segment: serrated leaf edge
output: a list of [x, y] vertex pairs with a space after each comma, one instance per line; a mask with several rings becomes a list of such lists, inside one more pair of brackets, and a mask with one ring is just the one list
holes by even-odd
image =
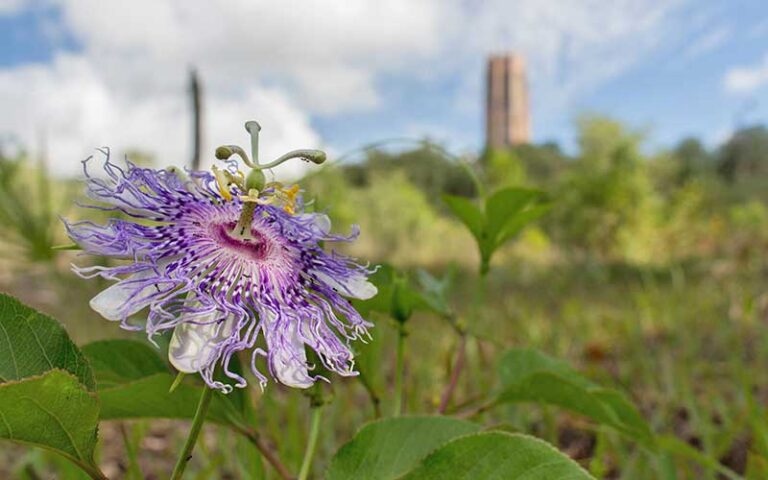
[[512, 433], [499, 430], [486, 430], [478, 432], [459, 436], [448, 441], [444, 444], [436, 448], [422, 458], [415, 467], [392, 480], [400, 480], [420, 466], [424, 460], [437, 451], [445, 447], [449, 444], [466, 438], [491, 434], [496, 434], [511, 437], [520, 437], [532, 440], [545, 446], [554, 452], [560, 455], [576, 467], [589, 478], [594, 479], [594, 477], [577, 462], [567, 455], [549, 443], [537, 437], [521, 433]]
[[[20, 384], [28, 381], [39, 380], [53, 373], [62, 374], [74, 380], [77, 385], [81, 387], [83, 392], [96, 401], [97, 412], [100, 411], [100, 402], [97, 392], [89, 390], [86, 386], [81, 383], [78, 377], [67, 370], [60, 368], [54, 368], [43, 373], [16, 380], [7, 381], [0, 384], [0, 391], [7, 386]], [[18, 444], [44, 449], [60, 455], [71, 461], [81, 468], [87, 471], [90, 468], [99, 468], [93, 458], [88, 458], [80, 459], [60, 450], [54, 448], [43, 444], [10, 438], [3, 438], [6, 440]], [[99, 421], [97, 416], [96, 427], [94, 433], [97, 440], [99, 433]]]

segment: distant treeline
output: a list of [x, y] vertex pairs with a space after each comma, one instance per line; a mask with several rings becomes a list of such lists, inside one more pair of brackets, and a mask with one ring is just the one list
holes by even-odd
[[[478, 176], [493, 189], [508, 185], [520, 185], [543, 190], [552, 198], [553, 210], [543, 223], [543, 233], [565, 257], [604, 261], [660, 262], [746, 251], [756, 253], [768, 243], [768, 131], [763, 125], [741, 128], [721, 145], [710, 150], [697, 138], [685, 138], [672, 148], [649, 153], [643, 148], [644, 134], [610, 118], [592, 115], [578, 118], [578, 148], [576, 154], [568, 155], [555, 143], [521, 145], [504, 150], [486, 151], [471, 163]], [[477, 195], [472, 179], [458, 162], [441, 149], [425, 143], [419, 147], [396, 153], [380, 150], [369, 151], [361, 161], [340, 166], [344, 183], [354, 188], [365, 189], [398, 172], [424, 196], [425, 202], [438, 212], [445, 212], [440, 198], [443, 193], [472, 197]]]

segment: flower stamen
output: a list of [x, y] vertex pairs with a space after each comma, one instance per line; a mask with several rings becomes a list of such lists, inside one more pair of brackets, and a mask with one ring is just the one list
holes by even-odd
[[231, 201], [233, 197], [230, 191], [230, 187], [234, 184], [240, 186], [241, 182], [229, 171], [220, 169], [213, 165], [212, 171], [218, 187], [219, 192], [226, 201]]

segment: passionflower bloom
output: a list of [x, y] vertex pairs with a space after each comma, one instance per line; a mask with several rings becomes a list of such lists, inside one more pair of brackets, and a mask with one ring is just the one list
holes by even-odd
[[[126, 260], [117, 266], [73, 267], [76, 273], [85, 278], [101, 277], [116, 282], [91, 299], [90, 306], [107, 320], [117, 321], [127, 330], [145, 330], [149, 337], [167, 330], [174, 330], [169, 344], [169, 361], [180, 372], [199, 373], [208, 385], [228, 393], [233, 385], [243, 388], [247, 381], [230, 368], [230, 360], [238, 351], [249, 350], [251, 369], [263, 387], [268, 379], [257, 366], [259, 357], [265, 357], [268, 370], [281, 384], [306, 389], [322, 376], [312, 373], [316, 366], [308, 363], [305, 347], [311, 348], [327, 369], [344, 376], [356, 375], [350, 341], [367, 337], [370, 324], [359, 315], [347, 298], [367, 299], [376, 294], [376, 288], [366, 279], [372, 271], [344, 255], [323, 250], [322, 242], [353, 241], [357, 231], [348, 236], [332, 235], [330, 218], [322, 213], [304, 213], [298, 188], [285, 188], [279, 184], [264, 184], [262, 175], [247, 175], [258, 180], [249, 184], [233, 162], [214, 174], [199, 171], [159, 170], [138, 167], [126, 161], [125, 169], [110, 161], [108, 150], [103, 150], [103, 174], [91, 174], [92, 158], [84, 161], [88, 197], [100, 203], [89, 207], [123, 213], [102, 226], [88, 221], [65, 223], [69, 236], [88, 254]], [[233, 382], [220, 382], [212, 376], [218, 366]], [[240, 149], [230, 146], [224, 153], [238, 153], [261, 173]], [[134, 316], [146, 308], [148, 313], [137, 323]], [[284, 157], [308, 156], [308, 150]]]

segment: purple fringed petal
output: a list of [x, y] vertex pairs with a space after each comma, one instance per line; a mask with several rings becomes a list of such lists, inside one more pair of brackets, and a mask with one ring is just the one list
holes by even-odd
[[[125, 170], [110, 162], [107, 149], [104, 150], [103, 176], [92, 176], [87, 169], [92, 159], [84, 161], [88, 197], [100, 203], [85, 207], [120, 212], [128, 219], [112, 218], [104, 226], [90, 222], [64, 223], [70, 237], [88, 253], [128, 260], [125, 264], [109, 267], [74, 267], [77, 274], [87, 279], [98, 276], [117, 282], [92, 299], [92, 307], [109, 320], [119, 321], [124, 329], [144, 329], [150, 337], [166, 330], [174, 330], [170, 354], [171, 362], [181, 371], [197, 371], [209, 386], [228, 392], [233, 386], [212, 379], [217, 366], [241, 389], [247, 381], [228, 367], [232, 356], [243, 350], [251, 350], [251, 369], [263, 387], [267, 380], [257, 367], [259, 357], [266, 357], [268, 370], [280, 383], [304, 389], [322, 377], [312, 374], [313, 366], [307, 363], [305, 345], [314, 350], [326, 368], [343, 376], [356, 375], [350, 342], [364, 339], [372, 325], [361, 317], [345, 297], [370, 298], [376, 290], [367, 280], [371, 270], [340, 254], [324, 252], [319, 242], [353, 241], [358, 231], [347, 237], [330, 233], [330, 221], [325, 214], [299, 212], [294, 216], [274, 206], [258, 205], [251, 226], [251, 240], [236, 239], [230, 233], [238, 219], [242, 206], [241, 200], [224, 201], [212, 175], [204, 172], [179, 172], [141, 168], [128, 162]], [[139, 327], [128, 323], [129, 317], [148, 306], [146, 321]], [[267, 351], [255, 347], [260, 336], [265, 338]]]

